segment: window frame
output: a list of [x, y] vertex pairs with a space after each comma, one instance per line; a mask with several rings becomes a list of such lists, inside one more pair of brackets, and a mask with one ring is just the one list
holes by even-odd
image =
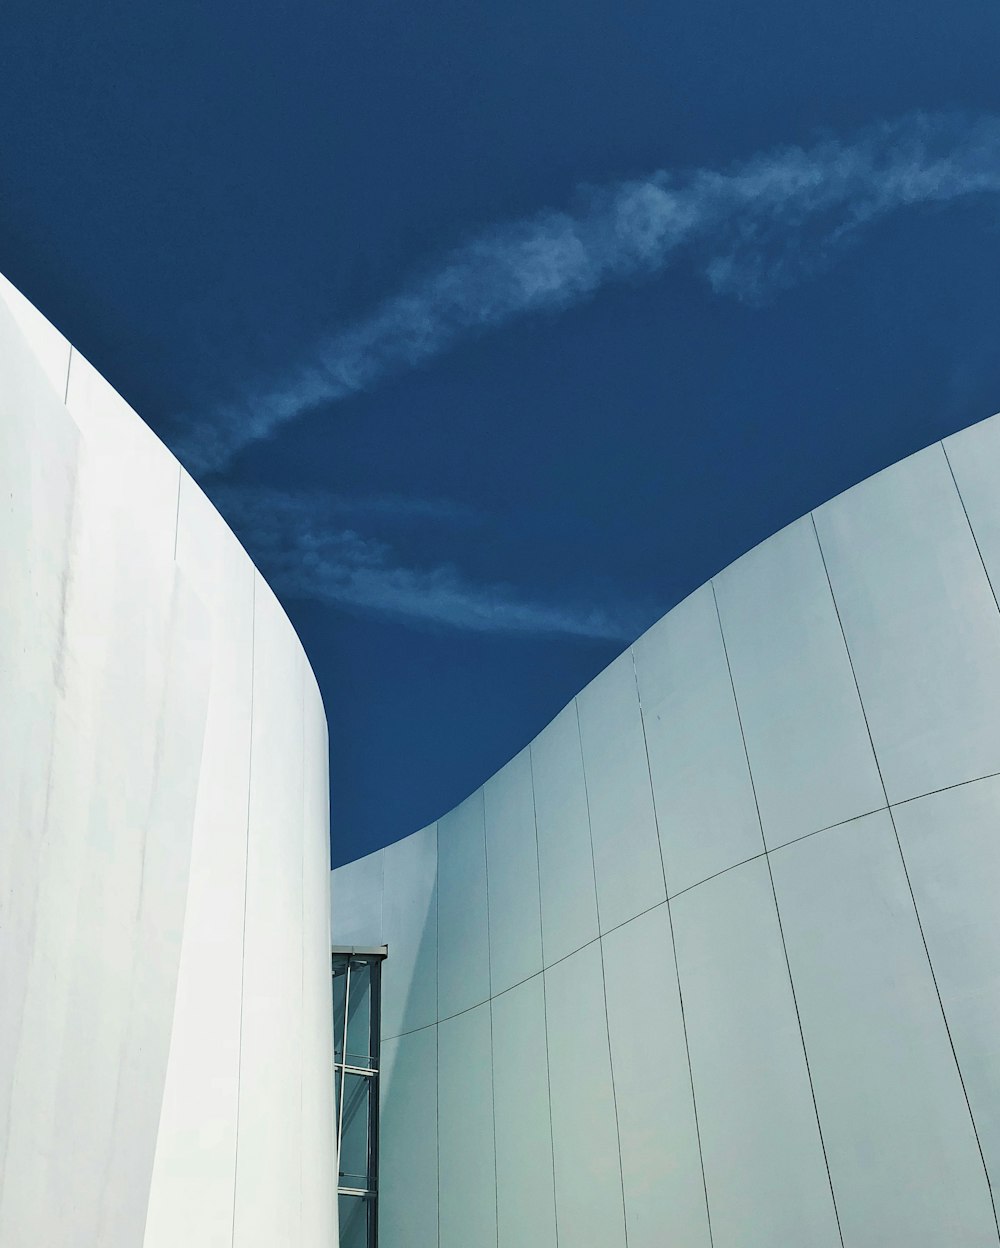
[[[344, 976], [343, 1018], [339, 1021], [335, 990], [333, 996], [333, 1070], [335, 1082], [335, 1163], [337, 1171], [338, 1218], [343, 1197], [361, 1200], [366, 1203], [367, 1225], [366, 1248], [378, 1248], [378, 1158], [381, 965], [387, 955], [387, 947], [333, 946], [331, 950], [331, 981], [333, 985], [340, 974]], [[356, 1180], [356, 1175], [345, 1176], [341, 1168], [344, 1121], [345, 1095], [348, 1074], [368, 1080], [367, 1168], [366, 1185], [362, 1187], [344, 1184], [344, 1177]], [[367, 1066], [357, 1065], [347, 1059], [361, 1056], [347, 1051], [351, 1016], [351, 968], [368, 969], [369, 1050]], [[342, 1033], [337, 1036], [338, 1022], [342, 1024]]]

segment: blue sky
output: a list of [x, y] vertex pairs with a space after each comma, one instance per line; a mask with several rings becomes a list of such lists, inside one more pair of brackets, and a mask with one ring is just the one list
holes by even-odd
[[317, 670], [330, 721], [335, 864], [401, 836], [443, 813], [502, 765], [635, 635], [717, 570], [799, 514], [905, 454], [1000, 408], [1000, 9], [994, 0], [754, 4], [534, 0], [525, 4], [301, 0], [284, 5], [13, 2], [5, 11], [4, 75], [0, 76], [0, 267], [75, 342], [194, 470], [280, 594]]

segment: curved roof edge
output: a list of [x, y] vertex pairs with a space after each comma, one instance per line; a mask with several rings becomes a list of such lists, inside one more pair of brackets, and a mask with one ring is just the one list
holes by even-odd
[[76, 360], [82, 361], [107, 388], [123, 411], [127, 412], [156, 444], [161, 453], [177, 464], [178, 470], [204, 497], [229, 534], [233, 543], [242, 552], [263, 584], [270, 590], [289, 629], [295, 637], [307, 669], [322, 703], [322, 694], [307, 650], [279, 598], [237, 536], [226, 518], [215, 505], [204, 489], [185, 467], [171, 449], [88, 359], [72, 345], [69, 341], [7, 277], [0, 272], [0, 296], [51, 385], [65, 405], [68, 394], [70, 374]]
[[466, 796], [426, 824], [342, 865], [349, 866], [373, 858], [385, 849], [419, 835], [457, 810], [517, 758], [536, 740], [616, 663], [662, 625], [666, 620], [707, 587], [778, 538], [783, 533], [812, 516], [816, 511], [834, 504], [922, 455], [935, 446], [942, 446], [995, 422], [1000, 430], [1000, 412], [997, 412], [917, 450], [899, 460], [894, 461], [829, 498], [815, 505], [811, 510], [792, 520], [745, 551], [734, 560], [717, 571], [673, 606], [630, 643], [585, 685], [537, 732], [478, 785], [472, 788]]

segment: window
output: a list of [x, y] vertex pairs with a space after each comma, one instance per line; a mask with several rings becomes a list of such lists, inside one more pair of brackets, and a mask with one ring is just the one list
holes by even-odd
[[374, 1248], [377, 1244], [378, 1140], [379, 990], [381, 965], [386, 949], [334, 949], [332, 957], [335, 1096], [336, 1157], [338, 1169], [338, 1199], [341, 1248]]

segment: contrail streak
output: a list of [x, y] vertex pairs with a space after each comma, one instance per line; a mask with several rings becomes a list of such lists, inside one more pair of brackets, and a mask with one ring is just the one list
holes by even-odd
[[395, 499], [349, 501], [323, 496], [264, 489], [223, 487], [213, 492], [215, 499], [257, 561], [272, 587], [282, 595], [320, 602], [358, 614], [391, 618], [430, 628], [496, 634], [628, 642], [656, 617], [654, 612], [623, 608], [608, 610], [589, 604], [555, 604], [531, 599], [509, 584], [472, 582], [450, 563], [431, 562], [415, 567], [402, 563], [390, 544], [343, 526], [343, 520], [388, 511], [412, 524], [414, 520], [454, 524], [458, 516], [468, 521], [467, 511], [441, 502]]
[[827, 264], [871, 226], [900, 210], [1000, 192], [1000, 117], [914, 114], [864, 129], [848, 140], [826, 140], [809, 147], [782, 147], [722, 170], [656, 171], [642, 178], [578, 190], [573, 208], [496, 225], [448, 253], [359, 320], [320, 342], [304, 362], [259, 394], [193, 422], [175, 449], [196, 473], [220, 471], [241, 448], [267, 438], [304, 413], [367, 390], [385, 378], [444, 353], [459, 341], [531, 314], [557, 312], [589, 298], [607, 284], [653, 278], [686, 256], [718, 293], [756, 304]]

